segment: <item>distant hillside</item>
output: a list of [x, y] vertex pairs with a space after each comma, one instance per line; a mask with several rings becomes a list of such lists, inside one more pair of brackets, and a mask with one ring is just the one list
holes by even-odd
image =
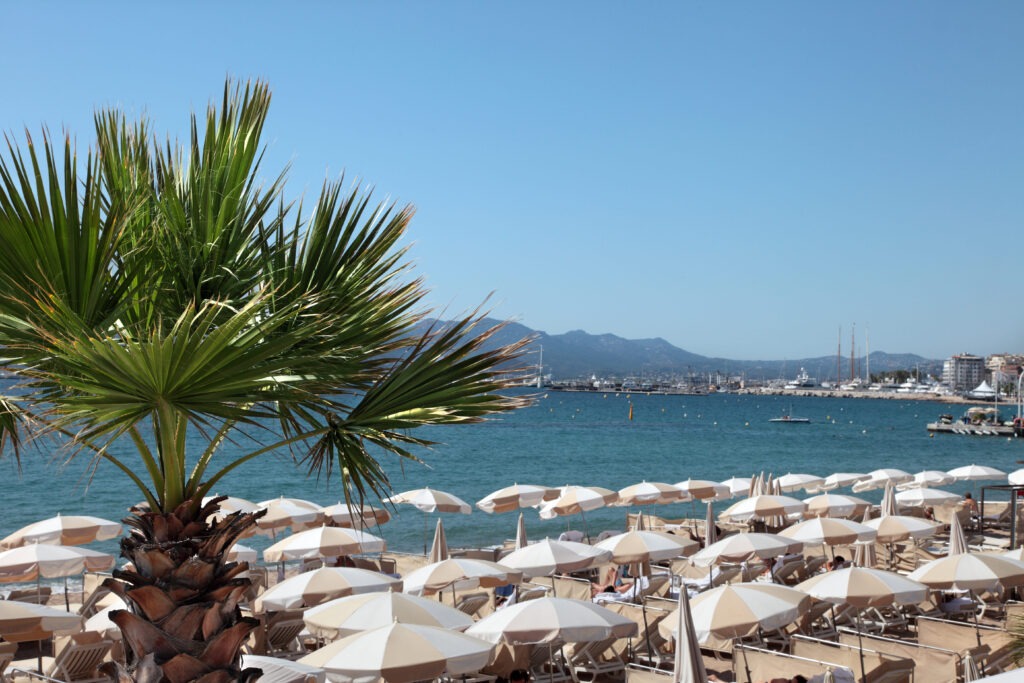
[[[834, 355], [813, 358], [778, 360], [741, 360], [705, 357], [676, 347], [661, 338], [630, 340], [611, 334], [591, 334], [579, 329], [555, 336], [517, 323], [510, 323], [493, 341], [497, 344], [507, 344], [529, 336], [534, 337], [522, 365], [536, 366], [542, 346], [544, 373], [558, 380], [597, 377], [601, 378], [639, 376], [651, 377], [714, 373], [733, 375], [745, 374], [752, 379], [794, 378], [801, 367], [819, 380], [835, 379], [836, 359]], [[935, 373], [941, 370], [942, 361], [932, 360], [913, 354], [890, 354], [876, 350], [870, 354], [870, 368], [873, 373], [920, 367], [922, 373]], [[841, 361], [841, 378], [850, 377], [849, 355]], [[856, 359], [857, 374], [864, 375], [864, 356]], [[487, 321], [495, 325], [499, 321]]]

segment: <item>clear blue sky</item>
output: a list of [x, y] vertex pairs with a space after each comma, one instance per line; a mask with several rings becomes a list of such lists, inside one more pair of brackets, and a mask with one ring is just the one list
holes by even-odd
[[868, 330], [871, 351], [913, 352], [937, 359], [955, 353], [1024, 352], [1021, 277], [1024, 248], [1024, 5], [1019, 2], [519, 2], [344, 3], [3, 3], [1, 128], [68, 128], [83, 148], [92, 140], [92, 111], [113, 105], [150, 116], [156, 130], [184, 137], [189, 115], [220, 95], [225, 77], [266, 79], [276, 97], [267, 131], [269, 169], [291, 162], [290, 194], [312, 198], [323, 179], [343, 172], [373, 185], [377, 194], [419, 207], [411, 230], [412, 254], [438, 305], [462, 313], [493, 293], [494, 313], [552, 334], [577, 329], [634, 338], [660, 337], [695, 353], [738, 359], [788, 359], [834, 353], [840, 324], [845, 356], [854, 322], [860, 353]]

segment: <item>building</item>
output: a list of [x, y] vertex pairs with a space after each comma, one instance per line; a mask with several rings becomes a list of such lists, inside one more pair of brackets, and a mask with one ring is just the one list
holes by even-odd
[[955, 392], [961, 392], [973, 390], [985, 379], [986, 374], [985, 359], [974, 355], [966, 353], [952, 356], [943, 363], [942, 382]]

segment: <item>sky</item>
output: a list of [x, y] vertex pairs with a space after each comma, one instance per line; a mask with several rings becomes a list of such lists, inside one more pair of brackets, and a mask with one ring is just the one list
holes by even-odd
[[107, 106], [148, 117], [160, 134], [187, 140], [189, 116], [221, 97], [225, 78], [266, 80], [274, 98], [265, 134], [267, 178], [290, 163], [287, 196], [312, 202], [326, 178], [359, 181], [379, 199], [418, 208], [408, 233], [411, 259], [430, 289], [429, 304], [445, 314], [464, 313], [485, 302], [491, 313], [555, 335], [576, 329], [636, 339], [659, 337], [696, 354], [742, 360], [782, 360], [834, 354], [840, 333], [845, 356], [855, 333], [858, 356], [865, 349], [943, 358], [956, 353], [1024, 352], [1024, 321], [1020, 303], [1024, 191], [1024, 5], [1018, 2], [562, 2], [22, 3], [1, 0], [7, 30], [0, 46], [0, 129], [23, 140], [23, 130], [68, 131], [84, 153], [93, 138], [92, 113]]

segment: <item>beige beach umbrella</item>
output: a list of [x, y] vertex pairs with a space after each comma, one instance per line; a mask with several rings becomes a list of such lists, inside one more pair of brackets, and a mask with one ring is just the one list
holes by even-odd
[[318, 559], [366, 553], [380, 553], [386, 549], [386, 542], [379, 537], [356, 529], [323, 526], [293, 534], [272, 545], [262, 552], [265, 562], [280, 562], [288, 560]]
[[545, 597], [511, 605], [485, 617], [467, 629], [466, 633], [495, 644], [504, 642], [512, 645], [533, 644], [557, 644], [577, 642], [589, 642], [611, 638], [628, 638], [636, 635], [639, 629], [634, 621], [610, 610], [588, 601], [551, 597]]
[[303, 607], [312, 607], [337, 598], [353, 595], [391, 591], [401, 591], [403, 584], [402, 580], [378, 572], [349, 567], [325, 567], [298, 574], [272, 586], [262, 593], [256, 600], [256, 612], [268, 610], [290, 610]]
[[612, 553], [602, 548], [582, 543], [546, 538], [516, 550], [501, 558], [502, 565], [521, 571], [526, 578], [532, 578], [540, 576], [549, 576], [556, 573], [567, 573], [580, 571], [611, 562]]
[[[712, 638], [725, 639], [744, 637], [761, 629], [770, 630], [783, 627], [791, 623], [807, 612], [812, 600], [807, 594], [786, 586], [766, 583], [741, 583], [720, 586], [700, 594], [689, 601], [698, 643], [705, 644]], [[663, 637], [677, 637], [677, 614], [673, 612], [659, 623], [659, 630]]]
[[788, 473], [779, 477], [775, 480], [777, 483], [780, 491], [784, 493], [797, 491], [801, 489], [808, 491], [813, 490], [824, 482], [823, 478], [815, 475], [803, 473]]
[[409, 504], [424, 512], [429, 513], [439, 512], [469, 514], [473, 511], [471, 506], [466, 502], [453, 494], [427, 487], [399, 493], [386, 500], [393, 504]]
[[865, 511], [871, 507], [871, 502], [857, 497], [838, 494], [824, 493], [805, 499], [806, 509], [804, 513], [804, 517], [824, 517], [843, 518], [859, 516], [863, 515]]
[[258, 561], [258, 554], [256, 550], [248, 546], [236, 542], [226, 553], [225, 560], [229, 562], [247, 562], [251, 565]]
[[365, 683], [380, 680], [390, 683], [408, 683], [475, 672], [487, 665], [494, 649], [494, 645], [449, 629], [413, 624], [393, 623], [385, 626], [346, 637], [299, 659], [299, 663], [327, 670], [331, 683]]
[[900, 469], [890, 468], [884, 468], [875, 470], [869, 473], [866, 478], [858, 482], [853, 485], [853, 492], [857, 493], [886, 487], [886, 483], [891, 481], [895, 485], [904, 483], [913, 479], [913, 475]]
[[321, 508], [324, 518], [324, 524], [351, 528], [364, 528], [378, 526], [389, 521], [391, 517], [390, 513], [383, 507], [375, 507], [371, 505], [351, 505], [340, 501], [333, 505]]
[[98, 541], [112, 540], [120, 535], [122, 528], [120, 523], [91, 516], [59, 515], [58, 516], [30, 524], [17, 531], [0, 541], [0, 549], [7, 549], [34, 544], [80, 545]]
[[927, 598], [929, 587], [914, 578], [888, 571], [858, 567], [849, 567], [816, 575], [799, 584], [794, 588], [816, 598], [836, 604], [848, 604], [854, 607], [861, 608], [885, 606], [893, 604], [918, 604]]
[[1024, 585], [1024, 563], [1000, 555], [976, 553], [965, 553], [935, 559], [913, 571], [907, 576], [934, 589], [974, 591], [994, 590], [1000, 586], [1006, 588]]
[[863, 473], [856, 473], [840, 472], [826, 476], [820, 484], [814, 490], [808, 492], [824, 492], [852, 486], [860, 481], [867, 479], [870, 475]]
[[42, 605], [12, 600], [0, 600], [0, 636], [13, 641], [21, 640], [20, 635], [29, 634], [34, 638], [38, 634], [50, 634], [55, 631], [71, 630], [81, 628], [83, 620], [81, 616], [62, 610]]
[[749, 477], [732, 477], [720, 483], [729, 489], [731, 497], [743, 496], [746, 497], [749, 493], [752, 479]]
[[270, 534], [276, 536], [277, 532], [289, 527], [294, 531], [300, 531], [322, 523], [324, 518], [321, 506], [313, 502], [300, 499], [279, 497], [257, 503], [260, 510], [267, 510], [265, 514], [256, 521], [257, 533]]
[[6, 583], [35, 581], [38, 587], [41, 578], [65, 578], [65, 607], [69, 607], [67, 577], [88, 572], [103, 572], [111, 570], [116, 562], [112, 555], [75, 546], [34, 544], [0, 552], [0, 582]]
[[950, 524], [950, 535], [947, 553], [948, 556], [958, 555], [968, 553], [969, 549], [962, 525], [957, 515], [953, 515]]
[[428, 563], [437, 563], [449, 559], [449, 553], [443, 523], [439, 517], [436, 525], [435, 534], [428, 558]]
[[867, 568], [873, 568], [878, 563], [875, 542], [866, 542], [864, 543], [856, 543], [855, 546], [853, 562], [855, 566]]
[[959, 505], [961, 501], [960, 496], [939, 489], [925, 488], [915, 488], [895, 493], [895, 500], [900, 505], [908, 507], [953, 507]]
[[733, 497], [732, 489], [722, 483], [708, 480], [686, 479], [688, 480], [678, 482], [674, 485], [684, 494], [684, 499], [705, 500], [725, 500]]
[[887, 481], [884, 486], [884, 490], [880, 506], [880, 515], [883, 517], [898, 514], [898, 509], [897, 500], [895, 496], [895, 487], [893, 481]]
[[525, 507], [535, 507], [547, 500], [551, 500], [558, 497], [559, 489], [536, 485], [526, 485], [515, 484], [492, 492], [476, 503], [477, 508], [488, 513], [501, 513], [513, 511]]
[[659, 532], [642, 530], [627, 532], [610, 537], [596, 544], [594, 547], [611, 552], [611, 561], [617, 564], [622, 564], [656, 562], [692, 554], [699, 548], [699, 544], [691, 539]]
[[515, 541], [515, 550], [522, 549], [528, 545], [528, 538], [525, 523], [524, 513], [520, 512], [517, 523]]
[[676, 627], [672, 634], [675, 640], [675, 650], [673, 674], [673, 683], [707, 683], [708, 678], [694, 624], [686, 591], [680, 590], [677, 600], [676, 617], [675, 621]]
[[896, 515], [892, 515], [864, 521], [864, 525], [875, 529], [877, 533], [877, 541], [884, 544], [895, 543], [910, 539], [919, 540], [935, 535], [942, 525], [920, 518]]
[[987, 466], [973, 464], [957, 468], [948, 471], [948, 474], [952, 476], [958, 481], [1004, 480], [1008, 474], [999, 469]]
[[877, 535], [876, 530], [854, 521], [836, 518], [818, 517], [798, 523], [779, 532], [780, 536], [803, 542], [804, 546], [825, 545], [846, 545], [858, 542], [874, 542]]
[[462, 631], [474, 623], [472, 617], [457, 609], [436, 600], [402, 593], [378, 592], [337, 598], [305, 610], [302, 618], [312, 634], [318, 637], [333, 640], [394, 623], [423, 625]]
[[768, 494], [763, 494], [742, 500], [734, 504], [720, 514], [718, 518], [733, 521], [763, 520], [771, 517], [802, 513], [805, 508], [804, 502], [797, 499], [785, 496]]
[[739, 533], [727, 537], [699, 551], [690, 558], [691, 564], [702, 567], [724, 562], [744, 562], [754, 559], [768, 559], [791, 553], [800, 552], [804, 546], [801, 542], [775, 534], [759, 533]]
[[307, 683], [326, 683], [326, 672], [321, 668], [308, 666], [297, 662], [281, 658], [261, 655], [242, 654], [240, 667], [243, 671], [248, 668], [256, 668], [262, 670], [262, 675], [257, 680], [263, 683], [285, 683], [289, 681]]
[[643, 482], [626, 487], [618, 491], [618, 498], [612, 505], [619, 506], [645, 505], [656, 504], [666, 504], [684, 501], [688, 499], [682, 490], [676, 486], [661, 482], [651, 482], [643, 481]]
[[559, 496], [543, 504], [540, 509], [540, 518], [545, 519], [552, 519], [558, 517], [583, 513], [601, 508], [614, 503], [618, 498], [617, 492], [599, 487], [590, 487], [569, 485], [560, 489]]
[[924, 470], [914, 474], [912, 480], [901, 484], [896, 488], [899, 490], [905, 490], [913, 488], [944, 486], [952, 484], [956, 481], [955, 477], [946, 472], [935, 470]]
[[404, 576], [404, 593], [416, 595], [430, 595], [450, 587], [453, 591], [480, 587], [489, 588], [520, 583], [523, 578], [523, 572], [503, 564], [482, 560], [458, 557], [426, 565], [415, 570]]

